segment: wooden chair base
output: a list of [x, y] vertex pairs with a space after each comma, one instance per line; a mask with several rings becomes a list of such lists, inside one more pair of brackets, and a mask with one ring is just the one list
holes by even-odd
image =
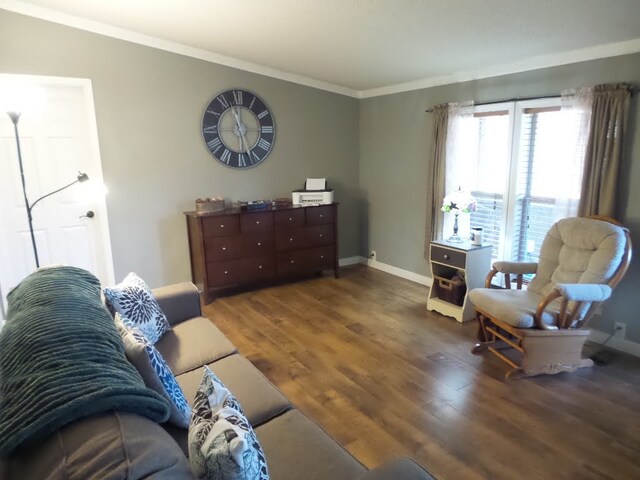
[[[511, 369], [505, 375], [505, 379], [511, 379], [544, 374], [555, 374], [563, 372], [573, 372], [579, 368], [593, 366], [593, 360], [582, 358], [582, 348], [590, 332], [586, 330], [553, 330], [519, 329], [491, 317], [478, 310], [477, 315], [480, 324], [479, 337], [480, 342], [473, 347], [472, 353], [479, 354], [489, 351], [509, 365]], [[516, 350], [518, 359], [513, 360], [514, 355], [508, 356], [503, 353], [506, 348]]]

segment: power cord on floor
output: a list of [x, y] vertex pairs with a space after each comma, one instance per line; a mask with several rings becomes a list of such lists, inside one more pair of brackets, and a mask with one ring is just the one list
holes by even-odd
[[616, 326], [611, 334], [607, 337], [605, 341], [600, 344], [595, 344], [600, 346], [600, 348], [597, 352], [590, 356], [591, 360], [598, 366], [603, 366], [607, 365], [617, 357], [616, 353], [608, 349], [604, 348], [607, 343], [615, 334], [617, 332], [622, 329], [622, 327]]

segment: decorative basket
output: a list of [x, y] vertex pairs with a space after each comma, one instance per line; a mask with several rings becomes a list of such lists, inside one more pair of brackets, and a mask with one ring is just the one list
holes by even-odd
[[210, 213], [215, 212], [221, 211], [225, 209], [224, 197], [220, 197], [210, 198], [203, 199], [197, 199], [195, 202], [196, 208], [196, 212], [200, 214]]
[[458, 306], [462, 306], [463, 305], [467, 287], [465, 282], [460, 277], [454, 277], [453, 279], [449, 279], [434, 275], [434, 280], [433, 287], [435, 290], [437, 298]]

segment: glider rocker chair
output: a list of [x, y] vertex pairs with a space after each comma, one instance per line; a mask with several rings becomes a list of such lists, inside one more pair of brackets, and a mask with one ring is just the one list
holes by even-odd
[[[543, 241], [538, 263], [497, 261], [486, 278], [485, 287], [472, 290], [469, 294], [479, 321], [479, 343], [471, 350], [475, 355], [489, 350], [513, 368], [506, 373], [505, 378], [576, 371], [579, 367], [593, 366], [593, 361], [581, 357], [583, 345], [590, 332], [583, 328], [595, 311], [611, 294], [612, 289], [618, 284], [629, 266], [632, 248], [629, 232], [616, 221], [608, 217], [594, 216], [581, 218], [565, 218], [554, 224]], [[504, 273], [505, 289], [490, 288], [492, 279], [499, 272]], [[522, 289], [524, 274], [536, 274], [526, 289]], [[511, 288], [511, 275], [516, 277], [516, 289]], [[504, 349], [514, 349], [513, 355], [503, 353]]]

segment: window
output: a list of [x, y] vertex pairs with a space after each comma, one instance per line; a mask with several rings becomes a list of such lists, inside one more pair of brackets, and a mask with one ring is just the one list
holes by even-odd
[[585, 113], [574, 110], [561, 109], [559, 98], [479, 106], [474, 107], [473, 115], [466, 118], [452, 131], [455, 153], [447, 156], [447, 178], [448, 190], [455, 184], [473, 194], [478, 204], [478, 210], [469, 215], [470, 226], [482, 227], [485, 241], [494, 245], [493, 254], [494, 259], [537, 262], [542, 241], [550, 227], [560, 218], [576, 215], [580, 192], [584, 149], [579, 143]]

